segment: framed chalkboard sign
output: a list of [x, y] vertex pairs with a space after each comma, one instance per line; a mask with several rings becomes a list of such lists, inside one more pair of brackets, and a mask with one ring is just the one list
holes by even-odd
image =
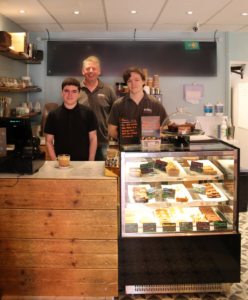
[[148, 69], [150, 74], [156, 74], [162, 76], [217, 76], [217, 47], [216, 42], [199, 42], [200, 50], [190, 51], [185, 50], [185, 46], [184, 42], [178, 41], [87, 41], [47, 41], [47, 76], [82, 76], [82, 68], [83, 60], [89, 56], [93, 55], [99, 57], [101, 64], [102, 76], [122, 76], [124, 70], [129, 67], [134, 66], [143, 69]]

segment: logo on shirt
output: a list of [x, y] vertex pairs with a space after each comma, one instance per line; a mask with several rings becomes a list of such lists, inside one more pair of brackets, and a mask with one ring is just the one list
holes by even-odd
[[106, 96], [103, 94], [98, 94], [98, 97], [103, 98]]
[[148, 108], [144, 108], [144, 112], [147, 113], [152, 113], [152, 109]]

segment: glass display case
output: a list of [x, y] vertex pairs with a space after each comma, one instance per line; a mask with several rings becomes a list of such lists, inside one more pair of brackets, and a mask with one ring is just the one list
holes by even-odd
[[141, 150], [140, 145], [134, 145], [122, 146], [120, 155], [121, 163], [121, 237], [145, 237], [168, 236], [209, 235], [230, 234], [238, 232], [237, 192], [239, 165], [239, 149], [228, 144], [216, 141], [211, 143], [191, 143], [187, 150], [179, 150], [172, 144], [162, 144], [160, 151], [149, 150], [145, 152]]

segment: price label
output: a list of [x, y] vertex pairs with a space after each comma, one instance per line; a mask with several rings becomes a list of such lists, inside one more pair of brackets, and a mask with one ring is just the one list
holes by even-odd
[[214, 229], [227, 229], [227, 222], [225, 221], [215, 221], [214, 224]]
[[191, 164], [190, 169], [191, 171], [195, 171], [199, 173], [203, 173], [203, 163], [197, 162], [192, 161]]
[[166, 167], [168, 163], [164, 161], [156, 160], [156, 162], [154, 166], [154, 168], [162, 171], [166, 172]]
[[175, 197], [175, 192], [177, 192], [173, 189], [165, 188], [163, 188], [163, 196], [162, 194], [163, 198], [172, 199], [176, 198]]
[[125, 224], [125, 233], [138, 233], [138, 223], [127, 223], [129, 224]]
[[183, 126], [178, 126], [178, 133], [185, 134], [190, 134], [191, 132], [191, 126], [185, 126], [187, 125]]
[[192, 184], [194, 192], [197, 192], [195, 193], [206, 195], [206, 189], [207, 187], [203, 185], [197, 184]]
[[181, 222], [179, 223], [180, 227], [180, 231], [193, 231], [193, 223], [191, 222]]
[[196, 223], [197, 231], [209, 231], [210, 229], [210, 224], [207, 222], [198, 222]]
[[156, 190], [157, 191], [155, 188], [151, 188], [153, 189], [150, 189], [146, 191], [148, 199], [150, 200], [154, 198], [155, 198], [156, 194]]
[[176, 230], [176, 223], [164, 223], [162, 224], [163, 232], [175, 232]]
[[141, 164], [140, 166], [141, 172], [142, 174], [154, 172], [153, 165], [152, 163], [148, 163], [144, 164]]
[[144, 223], [143, 226], [143, 232], [156, 232], [156, 223]]

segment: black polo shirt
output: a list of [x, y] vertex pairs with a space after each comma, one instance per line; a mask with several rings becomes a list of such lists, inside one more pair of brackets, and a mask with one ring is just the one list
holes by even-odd
[[138, 126], [140, 131], [141, 116], [160, 116], [160, 124], [162, 124], [167, 115], [166, 111], [164, 107], [160, 101], [156, 98], [149, 95], [144, 91], [144, 98], [140, 101], [138, 105], [130, 98], [130, 93], [119, 99], [114, 102], [110, 115], [108, 123], [119, 127], [119, 118], [122, 117], [130, 118], [134, 118], [138, 120]]
[[91, 108], [77, 103], [77, 105], [72, 109], [67, 109], [63, 104], [50, 112], [47, 118], [44, 130], [44, 133], [54, 135], [54, 145], [56, 156], [60, 154], [70, 154], [71, 160], [76, 161], [88, 161], [89, 155], [89, 132], [97, 130], [98, 124], [96, 116]]
[[109, 144], [108, 127], [108, 120], [111, 109], [113, 104], [117, 98], [116, 94], [113, 88], [106, 84], [102, 82], [98, 78], [98, 84], [96, 88], [92, 92], [85, 86], [84, 82], [81, 82], [81, 91], [78, 99], [78, 103], [88, 106], [92, 108], [97, 118], [99, 126], [97, 130], [98, 146], [104, 146]]

